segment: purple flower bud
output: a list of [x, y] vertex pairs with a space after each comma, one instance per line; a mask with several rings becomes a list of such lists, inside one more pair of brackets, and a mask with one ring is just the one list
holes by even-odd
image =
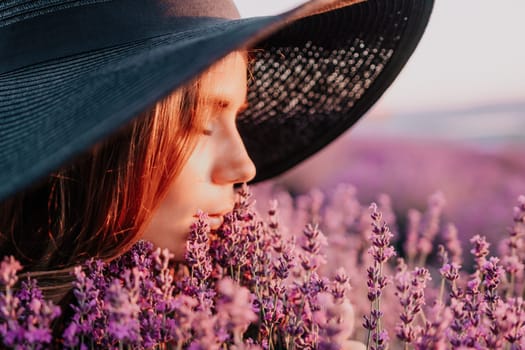
[[462, 259], [463, 250], [461, 246], [461, 242], [458, 236], [458, 231], [455, 225], [451, 224], [448, 224], [444, 232], [444, 238], [446, 243], [446, 247], [450, 254], [451, 259], [453, 263], [460, 264]]
[[109, 286], [104, 299], [105, 305], [105, 310], [108, 316], [108, 335], [117, 342], [122, 342], [128, 344], [134, 344], [140, 342], [140, 325], [138, 317], [140, 310], [138, 303], [139, 294], [138, 285], [138, 270], [135, 269], [126, 271], [124, 278], [127, 282], [123, 286], [119, 280], [113, 280]]
[[201, 212], [199, 212], [197, 221], [191, 225], [190, 236], [187, 242], [187, 247], [185, 257], [186, 263], [192, 270], [192, 274], [200, 281], [205, 281], [210, 275], [212, 271], [211, 258], [209, 254], [210, 244], [209, 240], [210, 228], [207, 222], [207, 215]]
[[18, 279], [17, 274], [22, 268], [21, 264], [12, 256], [5, 256], [0, 264], [0, 284], [8, 287], [12, 287], [16, 283]]
[[459, 279], [459, 270], [461, 269], [461, 265], [454, 263], [447, 264], [449, 263], [443, 265], [439, 271], [442, 276], [451, 282], [456, 280]]
[[257, 316], [252, 309], [252, 295], [248, 289], [240, 286], [228, 277], [218, 282], [217, 286], [220, 297], [217, 303], [217, 314], [219, 319], [224, 319], [223, 326], [225, 333], [229, 334], [233, 334], [233, 339], [235, 344], [242, 344], [243, 333], [251, 323], [257, 320]]
[[489, 247], [490, 245], [486, 240], [486, 238], [479, 235], [474, 235], [470, 240], [474, 247], [471, 249], [471, 253], [478, 259], [483, 258], [488, 255], [489, 251]]
[[403, 247], [409, 261], [413, 261], [418, 253], [417, 249], [417, 245], [419, 240], [419, 232], [422, 214], [418, 210], [412, 209], [408, 211], [407, 219], [408, 223], [408, 227], [406, 235], [406, 240]]
[[514, 222], [519, 223], [525, 223], [525, 195], [520, 195], [518, 198], [518, 206], [514, 207]]

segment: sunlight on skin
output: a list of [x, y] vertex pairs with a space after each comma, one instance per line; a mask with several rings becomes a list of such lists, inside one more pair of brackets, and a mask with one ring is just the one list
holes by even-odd
[[143, 238], [151, 242], [156, 246], [170, 249], [175, 255], [175, 260], [183, 260], [190, 228], [199, 210], [210, 215], [209, 222], [211, 228], [216, 230], [222, 223], [224, 214], [232, 210], [234, 202], [234, 184], [247, 182], [255, 176], [255, 167], [248, 155], [236, 126], [236, 118], [240, 110], [245, 107], [247, 84], [247, 65], [246, 58], [243, 54], [236, 52], [228, 56], [213, 67], [201, 82], [202, 95], [206, 97], [208, 102], [202, 112], [208, 114], [209, 123], [198, 137], [196, 146], [180, 173], [172, 183], [165, 198], [160, 203], [146, 229]]

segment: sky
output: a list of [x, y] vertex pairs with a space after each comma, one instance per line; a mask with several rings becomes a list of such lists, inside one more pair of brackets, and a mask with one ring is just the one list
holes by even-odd
[[[525, 22], [525, 0], [436, 0], [433, 14], [426, 32], [416, 51], [401, 74], [375, 107], [372, 113], [380, 114], [392, 112], [461, 108], [476, 105], [521, 102], [525, 101]], [[235, 0], [243, 17], [274, 14], [292, 8], [304, 1], [290, 0]]]

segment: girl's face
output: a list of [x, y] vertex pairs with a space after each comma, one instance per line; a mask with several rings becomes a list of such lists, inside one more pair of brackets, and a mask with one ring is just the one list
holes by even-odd
[[212, 67], [201, 81], [200, 95], [206, 97], [204, 108], [198, 108], [203, 113], [208, 113], [204, 119], [209, 121], [202, 132], [198, 135], [195, 149], [177, 177], [171, 184], [166, 196], [155, 211], [144, 232], [143, 238], [162, 248], [167, 248], [173, 252], [177, 260], [183, 260], [190, 226], [195, 220], [198, 209], [210, 215], [209, 223], [212, 229], [218, 228], [222, 223], [224, 214], [232, 210], [234, 202], [234, 184], [250, 181], [255, 175], [255, 166], [249, 157], [236, 127], [236, 116], [245, 105], [247, 89], [247, 64], [245, 54], [236, 51]]

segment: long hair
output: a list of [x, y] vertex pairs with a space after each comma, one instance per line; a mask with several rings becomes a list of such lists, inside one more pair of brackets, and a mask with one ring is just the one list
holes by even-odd
[[169, 184], [178, 174], [194, 146], [196, 128], [203, 124], [197, 111], [199, 95], [199, 80], [180, 88], [145, 112], [111, 138], [97, 145], [91, 150], [33, 187], [14, 196], [0, 204], [0, 256], [12, 255], [22, 263], [24, 270], [39, 275], [68, 268], [90, 257], [108, 260], [119, 255], [136, 242], [155, 208], [167, 191]]

